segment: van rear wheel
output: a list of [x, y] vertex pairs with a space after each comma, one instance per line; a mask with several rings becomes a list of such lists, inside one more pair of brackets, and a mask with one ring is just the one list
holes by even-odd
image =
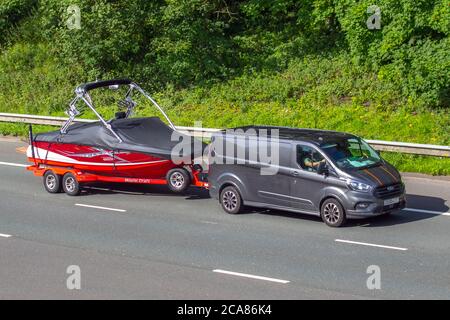
[[333, 227], [339, 227], [345, 224], [346, 220], [346, 214], [343, 207], [338, 200], [332, 198], [325, 200], [322, 205], [321, 210], [321, 218], [328, 226]]
[[229, 186], [224, 188], [220, 194], [220, 201], [221, 205], [225, 212], [229, 213], [230, 214], [238, 214], [242, 209], [242, 199], [240, 194], [236, 187], [232, 186]]

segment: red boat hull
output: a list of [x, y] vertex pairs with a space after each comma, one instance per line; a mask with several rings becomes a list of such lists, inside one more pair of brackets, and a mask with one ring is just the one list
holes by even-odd
[[107, 176], [136, 178], [157, 179], [164, 179], [168, 171], [172, 169], [181, 166], [173, 163], [172, 161], [141, 153], [122, 151], [114, 151], [102, 149], [94, 147], [69, 144], [65, 144], [42, 142], [34, 142], [32, 151], [31, 145], [27, 151], [27, 157], [30, 162], [42, 165], [54, 167], [66, 167], [92, 174]]

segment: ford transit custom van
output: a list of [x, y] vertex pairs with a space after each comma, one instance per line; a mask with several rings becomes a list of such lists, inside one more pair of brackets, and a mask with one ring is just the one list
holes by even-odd
[[386, 214], [406, 207], [405, 188], [398, 170], [381, 157], [371, 146], [358, 136], [346, 133], [321, 130], [263, 126], [247, 126], [219, 132], [213, 135], [209, 153], [209, 171], [208, 175], [210, 194], [219, 201], [225, 212], [236, 215], [246, 206], [283, 210], [319, 216], [328, 225], [332, 227], [342, 226], [349, 219], [365, 218]]

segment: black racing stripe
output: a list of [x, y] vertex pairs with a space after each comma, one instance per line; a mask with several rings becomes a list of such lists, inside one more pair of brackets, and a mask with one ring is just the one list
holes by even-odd
[[386, 184], [393, 184], [397, 182], [397, 180], [390, 172], [385, 170], [386, 168], [383, 166], [379, 167], [379, 168], [386, 180]]
[[374, 169], [373, 173], [383, 182], [383, 185], [389, 185], [395, 183], [395, 182], [391, 176], [385, 171], [381, 167], [372, 168]]
[[393, 183], [398, 183], [399, 181], [398, 177], [393, 174], [395, 173], [392, 173], [390, 169], [386, 166], [381, 166], [382, 170], [386, 172], [390, 177], [393, 181]]
[[382, 181], [373, 173], [368, 169], [364, 169], [363, 172], [365, 173], [366, 177], [367, 177], [371, 180], [377, 183], [377, 185], [383, 185]]

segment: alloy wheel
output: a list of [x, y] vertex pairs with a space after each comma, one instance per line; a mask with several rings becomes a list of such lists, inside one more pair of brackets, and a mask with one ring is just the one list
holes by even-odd
[[238, 203], [237, 195], [233, 192], [231, 191], [227, 191], [223, 194], [223, 198], [222, 201], [225, 208], [229, 211], [233, 211], [236, 207]]
[[340, 215], [340, 211], [337, 205], [333, 203], [327, 203], [324, 208], [324, 216], [327, 222], [334, 224], [339, 220]]
[[56, 180], [55, 176], [51, 175], [48, 175], [46, 178], [46, 183], [47, 187], [51, 190], [54, 190], [56, 186]]
[[184, 177], [181, 173], [177, 172], [171, 175], [170, 180], [170, 181], [173, 187], [177, 188], [177, 189], [181, 188], [184, 184]]
[[74, 191], [76, 187], [76, 183], [74, 178], [70, 177], [69, 176], [66, 180], [65, 178], [65, 187], [68, 192], [72, 192]]

